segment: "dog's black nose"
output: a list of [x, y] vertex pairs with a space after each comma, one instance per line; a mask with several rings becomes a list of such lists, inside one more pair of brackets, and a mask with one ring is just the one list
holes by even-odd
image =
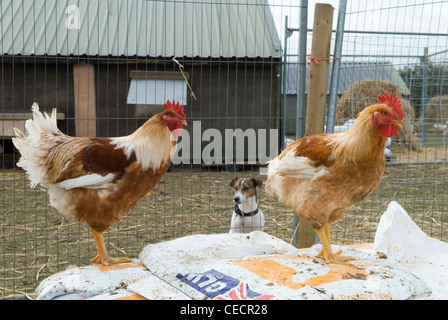
[[233, 200], [234, 200], [235, 203], [239, 203], [240, 201], [240, 197], [239, 196], [235, 196]]

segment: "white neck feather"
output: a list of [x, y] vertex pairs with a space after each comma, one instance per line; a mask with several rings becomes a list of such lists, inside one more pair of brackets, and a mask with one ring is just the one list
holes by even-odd
[[112, 138], [111, 144], [116, 145], [116, 148], [122, 148], [124, 153], [128, 159], [135, 153], [136, 159], [142, 166], [143, 170], [151, 169], [156, 170], [164, 163], [171, 160], [174, 154], [176, 146], [174, 138], [168, 128], [162, 126], [163, 130], [155, 135], [145, 134], [139, 130], [128, 136]]

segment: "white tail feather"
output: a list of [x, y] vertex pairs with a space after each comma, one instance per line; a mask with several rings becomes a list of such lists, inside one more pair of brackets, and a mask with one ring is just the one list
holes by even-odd
[[[26, 121], [25, 126], [27, 134], [16, 128], [14, 130], [16, 136], [12, 138], [13, 143], [20, 153], [21, 157], [16, 165], [23, 168], [28, 173], [31, 183], [31, 187], [35, 187], [38, 183], [42, 183], [43, 178], [46, 172], [43, 160], [47, 151], [41, 149], [42, 138], [41, 133], [49, 133], [58, 136], [64, 135], [57, 127], [56, 109], [54, 109], [50, 117], [48, 114], [43, 115], [39, 110], [39, 105], [35, 102], [32, 106], [33, 118]], [[47, 141], [47, 146], [51, 149], [52, 143]]]
[[81, 187], [93, 189], [98, 189], [105, 188], [109, 182], [113, 181], [115, 174], [111, 173], [104, 176], [95, 173], [93, 174], [86, 175], [71, 179], [65, 180], [59, 183], [59, 187], [69, 190], [75, 188]]
[[53, 109], [50, 117], [46, 112], [43, 114], [39, 111], [39, 107], [36, 102], [32, 105], [31, 109], [33, 113], [33, 119], [27, 120], [25, 124], [26, 129], [30, 135], [37, 134], [44, 132], [59, 134], [61, 133], [57, 126], [57, 122], [56, 109]]

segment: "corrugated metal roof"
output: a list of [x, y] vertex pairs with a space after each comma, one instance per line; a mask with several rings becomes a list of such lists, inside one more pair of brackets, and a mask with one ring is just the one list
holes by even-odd
[[123, 0], [1, 0], [0, 5], [0, 54], [21, 55], [64, 55], [114, 56], [187, 57], [281, 57], [281, 45], [267, 0], [177, 0], [163, 1]]
[[[341, 94], [351, 86], [353, 82], [368, 79], [378, 79], [391, 81], [397, 85], [404, 95], [409, 95], [411, 92], [401, 77], [398, 72], [390, 62], [362, 62], [358, 63], [341, 63], [337, 93]], [[286, 94], [293, 95], [297, 94], [297, 73], [298, 65], [294, 63], [288, 63], [284, 74], [286, 78]], [[327, 93], [330, 94], [330, 82], [332, 70], [332, 64], [330, 64], [328, 84], [327, 89]], [[309, 63], [307, 63], [306, 92], [308, 85]]]

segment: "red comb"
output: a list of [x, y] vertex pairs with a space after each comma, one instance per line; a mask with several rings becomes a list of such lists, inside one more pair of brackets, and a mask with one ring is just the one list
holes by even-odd
[[176, 105], [174, 99], [172, 103], [168, 100], [167, 101], [163, 106], [164, 109], [166, 110], [170, 109], [175, 111], [180, 117], [185, 119], [186, 117], [186, 116], [183, 111], [183, 106], [179, 104], [179, 102], [176, 103]]
[[403, 116], [403, 112], [401, 108], [401, 104], [399, 99], [398, 101], [398, 96], [393, 97], [392, 93], [385, 92], [385, 94], [380, 94], [377, 98], [379, 102], [385, 104], [394, 110], [394, 112], [399, 120], [402, 120]]

